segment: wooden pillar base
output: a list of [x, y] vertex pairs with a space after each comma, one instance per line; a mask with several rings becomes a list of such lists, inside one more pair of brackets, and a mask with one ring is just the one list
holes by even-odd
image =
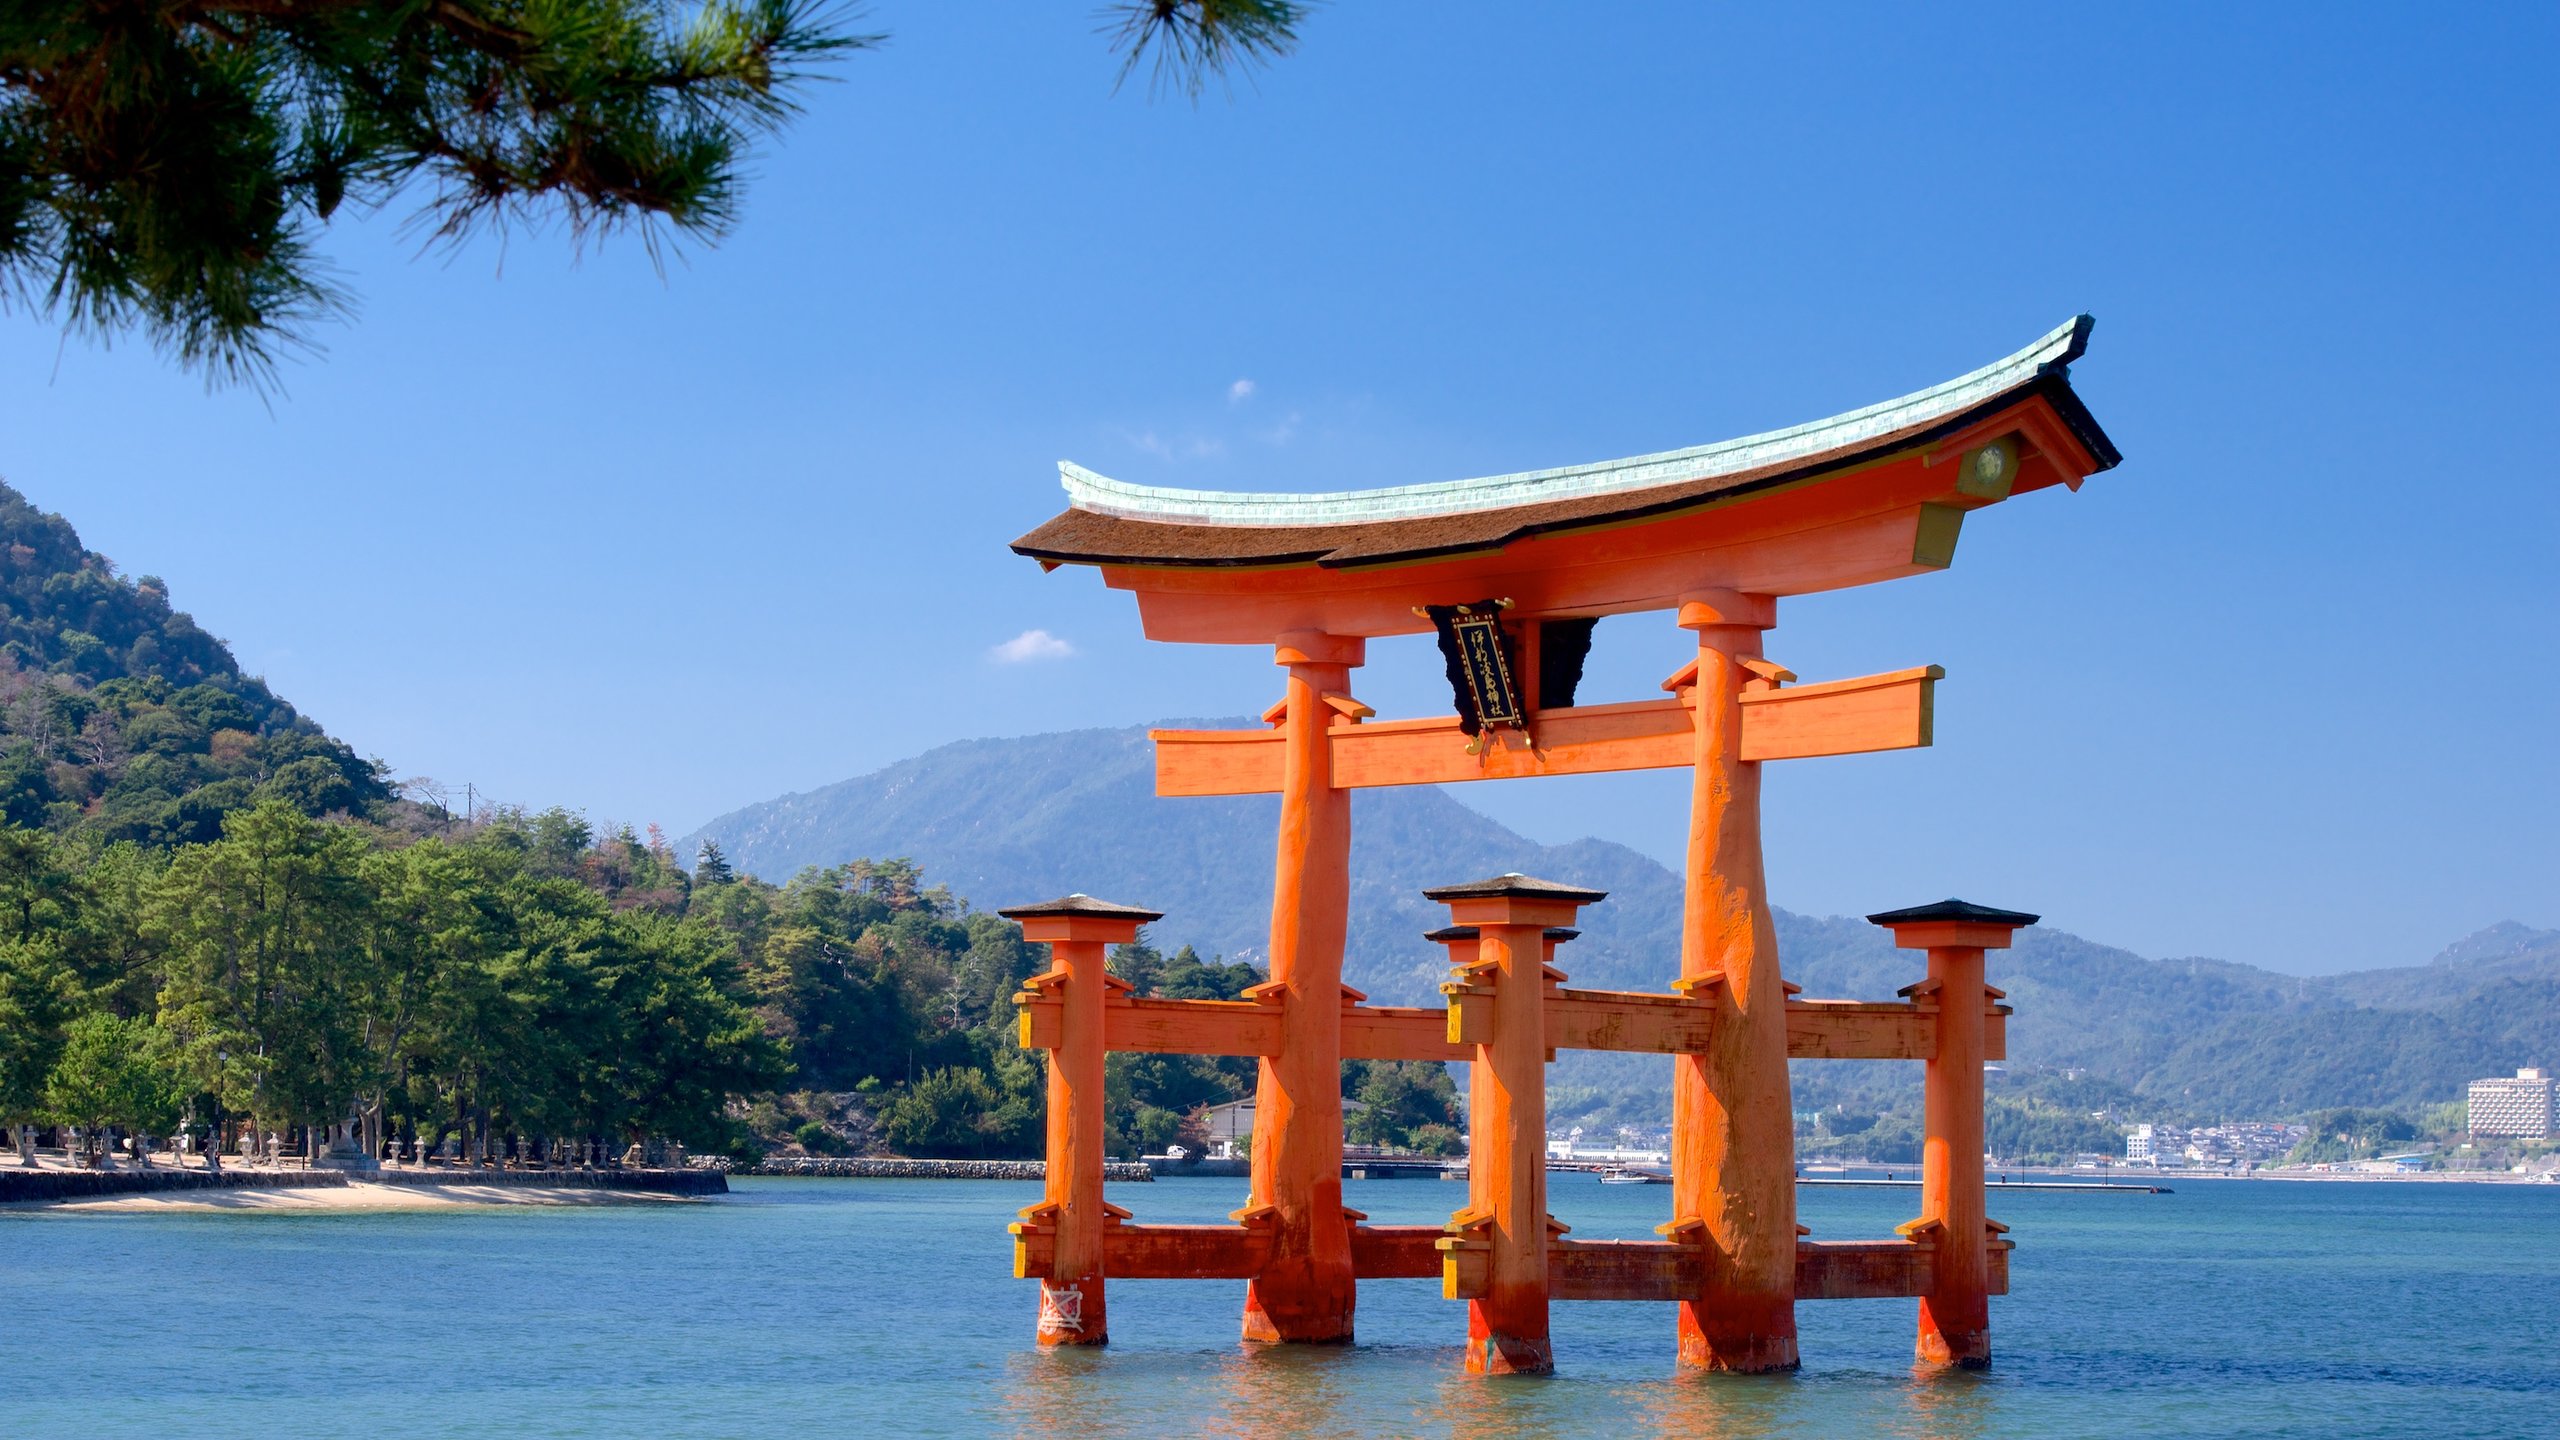
[[1041, 1346], [1100, 1346], [1108, 1343], [1104, 1282], [1099, 1275], [1082, 1281], [1062, 1282], [1042, 1281], [1037, 1340]]
[[1973, 1369], [1987, 1368], [1991, 1358], [1986, 1302], [1947, 1304], [1933, 1297], [1922, 1297], [1919, 1309], [1919, 1324], [1915, 1358], [1920, 1364]]
[[1529, 1337], [1509, 1335], [1489, 1330], [1473, 1304], [1470, 1309], [1470, 1332], [1465, 1355], [1466, 1373], [1492, 1375], [1550, 1375], [1554, 1368], [1551, 1342], [1547, 1336]]
[[[1249, 1285], [1240, 1327], [1242, 1339], [1250, 1343], [1353, 1344], [1356, 1283], [1347, 1267], [1315, 1264], [1304, 1256], [1293, 1258], [1275, 1257]], [[1339, 1212], [1339, 1182], [1333, 1187], [1334, 1211]]]
[[1681, 1365], [1705, 1370], [1735, 1373], [1765, 1373], [1790, 1371], [1800, 1367], [1792, 1289], [1786, 1297], [1758, 1299], [1726, 1293], [1718, 1296], [1712, 1306], [1700, 1301], [1685, 1301], [1678, 1306], [1678, 1357]]

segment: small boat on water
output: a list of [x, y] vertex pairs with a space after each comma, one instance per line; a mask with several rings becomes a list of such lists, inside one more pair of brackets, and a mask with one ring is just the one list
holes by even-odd
[[1598, 1178], [1600, 1184], [1671, 1184], [1671, 1178], [1667, 1175], [1626, 1166], [1616, 1166], [1601, 1170]]

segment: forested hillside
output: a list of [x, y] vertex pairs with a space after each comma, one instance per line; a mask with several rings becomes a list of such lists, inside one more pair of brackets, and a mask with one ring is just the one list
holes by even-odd
[[61, 832], [160, 845], [213, 840], [226, 813], [257, 800], [276, 799], [307, 815], [372, 813], [393, 797], [379, 770], [240, 670], [226, 646], [172, 606], [168, 588], [157, 576], [122, 577], [108, 558], [85, 549], [71, 525], [0, 483], [0, 821]]

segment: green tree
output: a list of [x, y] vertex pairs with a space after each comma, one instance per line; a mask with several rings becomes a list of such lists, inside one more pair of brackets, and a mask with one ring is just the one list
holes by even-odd
[[618, 1062], [602, 1072], [612, 1077], [621, 1118], [632, 1134], [661, 1134], [693, 1144], [714, 1145], [728, 1138], [723, 1116], [730, 1096], [775, 1088], [791, 1070], [780, 1047], [762, 1031], [751, 1011], [731, 996], [736, 977], [727, 950], [702, 933], [656, 915], [617, 916], [610, 944], [599, 958], [601, 999], [630, 1022], [618, 1037]]
[[2370, 1159], [2390, 1146], [2415, 1141], [2419, 1129], [2407, 1116], [2388, 1110], [2346, 1107], [2316, 1112], [2304, 1118], [2309, 1133], [2289, 1152], [2282, 1163], [2294, 1165]]
[[104, 1130], [110, 1126], [164, 1134], [175, 1122], [178, 1108], [173, 1078], [155, 1056], [150, 1026], [140, 1021], [93, 1012], [70, 1023], [60, 1055], [44, 1085], [44, 1108], [56, 1123], [81, 1127], [90, 1156], [104, 1154]]
[[1452, 1080], [1443, 1061], [1359, 1061], [1343, 1062], [1345, 1094], [1358, 1102], [1346, 1119], [1345, 1138], [1360, 1144], [1416, 1149], [1416, 1135], [1427, 1125], [1456, 1130], [1464, 1121]]
[[1019, 1097], [1007, 1097], [980, 1068], [950, 1067], [929, 1071], [892, 1100], [880, 1116], [882, 1132], [891, 1145], [906, 1155], [935, 1158], [974, 1158], [1020, 1152], [1038, 1113], [1025, 1107]]
[[705, 840], [699, 848], [693, 878], [697, 887], [706, 887], [730, 884], [737, 879], [736, 873], [715, 840]]
[[45, 1112], [44, 1085], [61, 1055], [75, 981], [51, 942], [0, 939], [0, 1125], [11, 1129], [34, 1122]]
[[380, 1144], [387, 1106], [394, 1091], [407, 1086], [430, 1056], [421, 1043], [440, 1021], [464, 1020], [440, 1033], [449, 1042], [481, 1017], [471, 1002], [485, 998], [490, 967], [513, 933], [495, 882], [511, 865], [505, 852], [427, 840], [400, 850], [366, 855], [359, 876], [367, 894], [367, 962], [356, 975], [353, 999], [363, 1054], [360, 1098], [368, 1149]]
[[154, 895], [154, 927], [163, 938], [166, 969], [159, 1010], [183, 1076], [229, 1111], [250, 1113], [263, 1128], [341, 1119], [366, 1076], [357, 1006], [369, 957], [365, 948], [367, 898], [359, 881], [364, 841], [352, 830], [314, 821], [283, 802], [271, 801], [229, 817], [223, 840], [179, 852]]

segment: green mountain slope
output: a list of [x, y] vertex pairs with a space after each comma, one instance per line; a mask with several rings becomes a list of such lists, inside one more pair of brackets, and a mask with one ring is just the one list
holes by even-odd
[[209, 840], [218, 835], [222, 816], [257, 799], [280, 796], [311, 815], [371, 812], [391, 798], [380, 771], [241, 670], [225, 645], [171, 605], [166, 585], [155, 576], [122, 578], [108, 559], [86, 549], [69, 523], [0, 483], [0, 817], [17, 824], [154, 844]]
[[[1278, 801], [1269, 797], [1162, 800], [1153, 791], [1153, 756], [1141, 727], [955, 743], [860, 778], [725, 815], [676, 843], [687, 857], [709, 838], [742, 870], [773, 877], [858, 856], [908, 856], [922, 864], [928, 876], [985, 909], [1081, 892], [1166, 911], [1157, 933], [1174, 942], [1259, 962], [1267, 939]], [[1574, 944], [1568, 966], [1584, 983], [1657, 987], [1676, 971], [1678, 885], [1660, 865], [1624, 847], [1597, 841], [1541, 847], [1430, 788], [1362, 792], [1354, 799], [1353, 915], [1346, 972], [1381, 1003], [1432, 998], [1446, 968], [1442, 951], [1419, 937], [1446, 921], [1445, 911], [1422, 900], [1422, 888], [1516, 869], [1607, 889], [1613, 898], [1591, 912], [1586, 938]]]

